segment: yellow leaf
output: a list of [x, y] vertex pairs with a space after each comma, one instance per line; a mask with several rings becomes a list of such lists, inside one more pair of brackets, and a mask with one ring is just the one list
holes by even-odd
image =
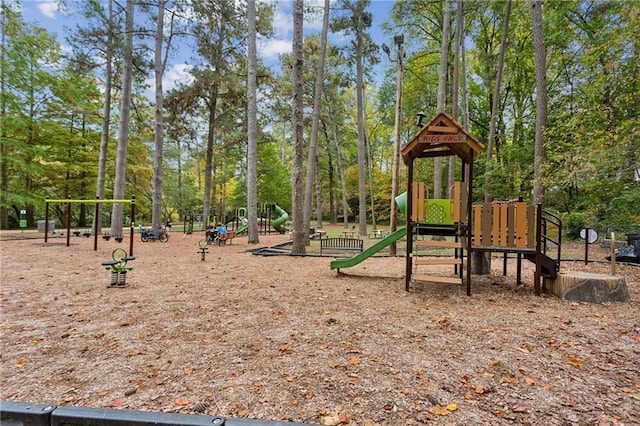
[[340, 424], [340, 418], [337, 416], [324, 416], [320, 418], [320, 423], [321, 425], [330, 426], [336, 426]]
[[580, 367], [583, 365], [583, 361], [577, 358], [576, 358], [571, 357], [567, 359], [568, 364]]
[[447, 408], [440, 405], [435, 405], [430, 411], [434, 414], [442, 416], [446, 416], [449, 414], [449, 410], [447, 410]]
[[455, 411], [459, 408], [458, 407], [456, 403], [451, 403], [447, 405], [446, 408], [449, 411]]
[[20, 368], [24, 367], [27, 363], [27, 360], [23, 358], [16, 362], [15, 366], [19, 368]]
[[189, 402], [186, 398], [182, 397], [178, 397], [177, 399], [176, 397], [175, 403], [178, 405], [182, 405], [182, 406], [190, 404], [189, 403]]

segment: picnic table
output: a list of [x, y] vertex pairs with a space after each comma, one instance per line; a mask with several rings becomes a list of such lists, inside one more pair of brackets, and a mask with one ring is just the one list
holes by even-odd
[[375, 230], [374, 231], [373, 229], [372, 238], [376, 239], [380, 239], [382, 238], [384, 234], [384, 230], [378, 229]]

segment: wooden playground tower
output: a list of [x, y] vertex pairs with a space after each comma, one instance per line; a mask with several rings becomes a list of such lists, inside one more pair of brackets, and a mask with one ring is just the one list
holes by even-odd
[[[501, 252], [504, 256], [504, 274], [506, 270], [507, 253], [517, 253], [518, 284], [521, 278], [521, 258], [525, 258], [536, 263], [534, 282], [536, 294], [540, 294], [540, 277], [545, 276], [555, 276], [559, 268], [561, 224], [558, 218], [543, 211], [542, 206], [528, 205], [520, 200], [472, 205], [473, 169], [473, 159], [485, 147], [471, 135], [453, 117], [441, 112], [428, 122], [401, 151], [404, 163], [408, 167], [406, 205], [407, 229], [406, 264], [406, 290], [409, 291], [411, 282], [430, 282], [460, 285], [466, 282], [466, 294], [471, 295], [471, 269], [469, 260], [464, 266], [464, 258], [469, 259], [472, 252]], [[455, 156], [462, 161], [462, 179], [453, 186], [449, 199], [429, 199], [426, 184], [414, 181], [414, 163], [417, 159]], [[453, 265], [455, 277], [418, 273], [418, 268], [435, 265]], [[424, 255], [421, 250], [434, 248], [452, 252], [450, 257], [436, 257]], [[547, 247], [552, 244], [557, 244], [557, 261], [546, 255]], [[557, 241], [547, 235], [547, 227], [549, 223], [555, 226]], [[466, 278], [462, 275], [466, 269]]]

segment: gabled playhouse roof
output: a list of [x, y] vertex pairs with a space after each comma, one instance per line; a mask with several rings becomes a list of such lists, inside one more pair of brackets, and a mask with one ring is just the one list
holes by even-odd
[[404, 163], [408, 164], [417, 158], [448, 156], [454, 155], [461, 159], [464, 163], [469, 163], [474, 159], [472, 158], [483, 150], [484, 145], [466, 131], [461, 124], [452, 117], [444, 112], [440, 112], [414, 136], [412, 140], [401, 149], [401, 153]]

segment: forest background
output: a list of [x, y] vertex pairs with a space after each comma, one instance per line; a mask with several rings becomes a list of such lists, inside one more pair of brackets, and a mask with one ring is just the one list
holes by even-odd
[[[542, 3], [548, 101], [541, 174], [545, 208], [559, 212], [571, 237], [587, 226], [601, 230], [640, 225], [639, 83], [640, 3], [633, 1], [490, 1], [396, 1], [385, 24], [390, 45], [376, 46], [369, 34], [372, 20], [385, 19], [368, 12], [369, 0], [341, 0], [332, 2], [329, 17], [330, 42], [316, 34], [303, 37], [303, 145], [296, 139], [293, 113], [295, 54], [282, 54], [279, 72], [265, 66], [258, 53], [255, 65], [251, 60], [251, 21], [259, 38], [272, 34], [274, 3], [192, 0], [120, 3], [110, 0], [66, 1], [82, 14], [78, 24], [65, 38], [71, 50], [64, 52], [54, 34], [22, 18], [19, 1], [2, 0], [0, 78], [0, 204], [2, 229], [17, 228], [22, 210], [30, 227], [44, 217], [44, 199], [136, 198], [137, 222], [158, 225], [169, 217], [178, 222], [188, 215], [198, 215], [210, 222], [229, 215], [235, 208], [272, 203], [295, 215], [295, 180], [311, 175], [312, 191], [306, 191], [305, 214], [317, 224], [356, 221], [363, 207], [359, 200], [365, 198], [367, 223], [389, 223], [394, 153], [397, 78], [403, 72], [400, 145], [407, 143], [416, 132], [415, 114], [422, 111], [428, 118], [436, 114], [443, 38], [448, 45], [445, 113], [453, 113], [483, 144], [491, 138], [493, 153], [489, 160], [485, 151], [476, 160], [474, 181], [476, 198], [533, 200], [536, 127], [536, 82], [531, 5]], [[165, 92], [162, 88], [163, 69], [181, 39], [191, 40], [192, 79]], [[414, 176], [430, 185], [430, 193], [446, 192], [449, 180], [458, 177], [462, 171], [423, 162]], [[91, 226], [93, 206], [83, 204], [73, 212], [73, 226]], [[99, 225], [127, 224], [128, 218], [104, 208]], [[389, 65], [383, 81], [373, 80], [370, 69], [386, 57]], [[251, 126], [251, 71], [256, 81], [256, 126]], [[314, 89], [323, 46], [326, 50], [321, 92]], [[454, 44], [462, 48], [462, 68], [454, 77]], [[305, 3], [305, 16], [323, 15], [322, 4]], [[64, 225], [64, 205], [56, 205], [52, 217]], [[358, 120], [360, 86], [364, 123]], [[400, 189], [404, 185], [406, 169], [399, 168]], [[155, 79], [154, 99], [145, 95]], [[462, 96], [454, 96], [454, 86], [462, 88]], [[257, 19], [247, 18], [256, 5]], [[251, 139], [257, 142], [252, 160]], [[257, 199], [247, 192], [255, 187]], [[311, 113], [318, 111], [316, 126]], [[491, 125], [494, 104], [495, 130]]]

